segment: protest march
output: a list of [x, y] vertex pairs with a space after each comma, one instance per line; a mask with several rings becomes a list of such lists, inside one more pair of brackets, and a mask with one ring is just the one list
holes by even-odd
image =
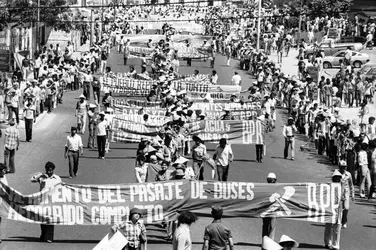
[[172, 250], [261, 249], [268, 250], [301, 248], [314, 249], [373, 249], [373, 238], [360, 230], [375, 227], [370, 207], [375, 206], [376, 160], [375, 54], [373, 45], [376, 23], [374, 18], [351, 12], [350, 7], [331, 11], [304, 1], [299, 8], [292, 4], [247, 2], [237, 3], [217, 1], [201, 3], [104, 1], [99, 4], [78, 1], [78, 6], [72, 3], [70, 17], [80, 13], [80, 26], [74, 32], [52, 30], [49, 38], [32, 41], [34, 34], [27, 39], [36, 48], [22, 53], [23, 41], [15, 51], [14, 69], [1, 75], [0, 137], [4, 137], [4, 161], [0, 163], [0, 245], [12, 249], [40, 249], [36, 242], [53, 243], [53, 249], [81, 249]]

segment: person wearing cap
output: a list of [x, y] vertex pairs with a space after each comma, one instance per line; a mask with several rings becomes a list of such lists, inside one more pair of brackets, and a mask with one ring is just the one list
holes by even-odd
[[33, 95], [31, 94], [27, 97], [23, 110], [23, 114], [25, 125], [26, 142], [31, 142], [32, 140], [32, 133], [33, 123], [37, 122], [36, 121], [36, 108], [33, 101]]
[[286, 235], [282, 235], [280, 239], [279, 245], [283, 247], [283, 250], [290, 250], [294, 248], [298, 248], [299, 247], [299, 243], [294, 240], [288, 236]]
[[77, 175], [79, 163], [79, 155], [80, 151], [82, 156], [83, 154], [83, 146], [81, 137], [77, 133], [77, 128], [75, 127], [71, 127], [71, 134], [67, 136], [67, 140], [65, 146], [65, 159], [68, 159], [69, 169], [69, 178], [72, 178]]
[[297, 129], [295, 125], [293, 124], [294, 120], [292, 117], [289, 117], [288, 119], [288, 123], [283, 127], [283, 131], [282, 133], [285, 139], [284, 156], [285, 159], [287, 159], [288, 155], [289, 147], [291, 147], [291, 160], [294, 160], [295, 152], [295, 140], [294, 135], [297, 131]]
[[89, 122], [88, 124], [89, 134], [87, 146], [89, 148], [95, 148], [95, 137], [97, 121], [97, 115], [95, 112], [97, 105], [96, 105], [92, 103], [89, 105], [88, 118]]
[[195, 135], [192, 139], [193, 140], [195, 144], [193, 145], [191, 150], [192, 152], [193, 165], [193, 169], [195, 173], [199, 180], [204, 180], [204, 175], [203, 177], [204, 171], [204, 156], [208, 154], [207, 153], [206, 147], [203, 143], [203, 141], [199, 137]]
[[191, 238], [190, 229], [191, 224], [197, 221], [197, 217], [194, 213], [187, 211], [182, 211], [178, 217], [178, 226], [174, 233], [172, 243], [172, 250], [192, 250], [192, 242]]
[[[54, 174], [55, 166], [55, 164], [49, 161], [45, 164], [45, 174], [41, 174], [41, 173], [35, 175], [31, 178], [31, 182], [40, 184], [40, 191], [46, 190], [60, 183], [61, 183], [61, 179], [58, 175]], [[51, 225], [41, 224], [41, 234], [40, 239], [42, 242], [46, 242], [50, 243], [53, 241], [54, 235], [54, 225]]]
[[[276, 218], [274, 217], [264, 217], [266, 218], [262, 218], [263, 223], [262, 224], [262, 237], [267, 236], [273, 240], [274, 240], [275, 234], [276, 222]], [[277, 182], [277, 178], [275, 174], [273, 173], [269, 173], [267, 177], [267, 183], [271, 184], [275, 184]]]
[[211, 214], [214, 219], [211, 224], [205, 227], [204, 236], [204, 241], [203, 250], [211, 250], [226, 249], [229, 244], [230, 250], [234, 250], [234, 245], [231, 230], [221, 221], [223, 214], [223, 208], [219, 206], [211, 206]]
[[107, 136], [108, 122], [105, 118], [105, 114], [103, 111], [99, 113], [99, 118], [97, 121], [96, 128], [97, 140], [98, 154], [98, 158], [101, 159], [105, 159], [105, 154], [106, 140]]
[[[324, 238], [324, 242], [325, 246], [326, 249], [339, 250], [340, 246], [340, 242], [341, 224], [343, 212], [343, 205], [340, 201], [338, 209], [338, 216], [336, 216], [336, 220], [325, 224]], [[335, 183], [341, 184], [341, 183], [343, 177], [341, 173], [337, 169], [333, 172], [332, 177], [332, 182]], [[341, 185], [341, 189], [342, 189], [342, 185]], [[343, 193], [343, 191], [340, 192]]]
[[9, 121], [9, 125], [10, 126], [5, 129], [4, 150], [4, 164], [7, 168], [7, 172], [10, 173], [15, 173], [15, 151], [19, 149], [19, 140], [20, 136], [19, 131], [15, 126], [15, 122], [13, 118]]
[[347, 165], [346, 161], [342, 160], [341, 160], [339, 164], [339, 171], [342, 175], [342, 179], [341, 181], [343, 188], [344, 193], [343, 194], [342, 198], [343, 206], [342, 227], [343, 228], [347, 228], [347, 219], [350, 203], [350, 195], [353, 202], [355, 200], [355, 196], [354, 187], [351, 174], [345, 169], [347, 169]]
[[130, 250], [137, 250], [146, 249], [147, 237], [146, 232], [146, 228], [143, 222], [140, 218], [142, 218], [142, 211], [138, 208], [132, 208], [129, 213], [129, 216], [128, 220], [115, 225], [111, 228], [113, 232], [120, 231], [124, 236], [127, 239], [128, 243], [125, 247], [125, 249]]
[[222, 137], [219, 141], [219, 145], [216, 146], [215, 152], [213, 156], [213, 160], [215, 160], [216, 164], [218, 179], [218, 181], [227, 181], [228, 179], [229, 166], [230, 162], [232, 162], [234, 158], [234, 155], [230, 145], [228, 144], [226, 139]]
[[77, 102], [76, 106], [75, 115], [77, 118], [77, 127], [78, 133], [84, 134], [86, 127], [87, 114], [89, 107], [89, 105], [87, 101], [86, 102], [86, 98], [82, 93], [79, 97], [80, 100]]

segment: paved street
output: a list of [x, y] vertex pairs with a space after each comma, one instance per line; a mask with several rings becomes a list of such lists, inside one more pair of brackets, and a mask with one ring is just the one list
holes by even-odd
[[[33, 143], [25, 143], [25, 131], [21, 130], [21, 144], [20, 149], [16, 154], [16, 174], [6, 176], [10, 185], [25, 195], [39, 191], [39, 185], [30, 183], [30, 177], [36, 172], [44, 171], [44, 164], [48, 161], [54, 162], [56, 166], [56, 174], [62, 177], [63, 182], [81, 184], [109, 184], [134, 182], [134, 164], [137, 144], [111, 144], [112, 149], [104, 161], [97, 158], [97, 151], [84, 148], [84, 155], [80, 160], [80, 166], [77, 179], [68, 179], [68, 164], [63, 155], [65, 140], [71, 126], [75, 126], [74, 108], [81, 91], [65, 93], [64, 103], [51, 113], [39, 120], [33, 132]], [[267, 154], [263, 164], [255, 162], [255, 147], [248, 145], [233, 145], [235, 160], [231, 165], [229, 179], [235, 181], [266, 182], [266, 177], [269, 172], [275, 172], [280, 183], [310, 182], [329, 182], [329, 177], [334, 168], [325, 157], [319, 156], [314, 152], [299, 151], [299, 146], [304, 143], [305, 137], [298, 137], [295, 161], [283, 160], [283, 148], [284, 142], [281, 133], [283, 125], [287, 118], [285, 110], [279, 110], [275, 132], [267, 134]], [[92, 249], [96, 244], [109, 230], [109, 226], [55, 226], [55, 242], [51, 244], [39, 243], [40, 227], [36, 224], [21, 223], [2, 219], [2, 242], [0, 249], [8, 250], [21, 249], [38, 249], [42, 250], [57, 249]], [[374, 237], [376, 233], [376, 215], [375, 202], [371, 203], [357, 199], [350, 209], [348, 228], [342, 231], [341, 240], [341, 249], [345, 250], [368, 249], [376, 249]], [[324, 224], [278, 219], [277, 224], [276, 239], [279, 239], [282, 234], [286, 234], [297, 240], [300, 244], [300, 248], [309, 249], [323, 249]], [[260, 249], [261, 237], [261, 219], [239, 219], [224, 219], [232, 231], [237, 249]], [[163, 250], [171, 248], [169, 244], [163, 240], [165, 229], [154, 226], [148, 229], [149, 242], [148, 247], [152, 250]], [[228, 85], [238, 63], [233, 61], [230, 68], [225, 66], [225, 60], [224, 56], [218, 56], [216, 62], [216, 69], [219, 75], [219, 83]], [[202, 249], [204, 226], [210, 223], [210, 219], [201, 219], [192, 226], [191, 232], [195, 250]], [[184, 74], [193, 73], [194, 69], [198, 69], [202, 73], [210, 74], [209, 62], [198, 62], [194, 61], [191, 68], [185, 67], [185, 62], [181, 62], [180, 72]], [[115, 72], [128, 71], [128, 67], [122, 66], [122, 57], [115, 52], [111, 56], [109, 64]], [[252, 81], [251, 76], [243, 71], [237, 70], [243, 79], [243, 89], [247, 88]], [[296, 71], [296, 63], [287, 63], [282, 66], [287, 67], [292, 71]], [[205, 178], [210, 180], [211, 170], [206, 169]], [[215, 144], [207, 144], [212, 155]], [[83, 142], [86, 147], [88, 134], [83, 136]], [[131, 60], [132, 63], [140, 65], [139, 60]], [[138, 65], [135, 70], [141, 71]]]

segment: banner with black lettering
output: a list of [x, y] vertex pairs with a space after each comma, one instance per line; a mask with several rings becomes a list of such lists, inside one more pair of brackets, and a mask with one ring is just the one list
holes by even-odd
[[[185, 124], [185, 128], [188, 135], [185, 139], [192, 140], [191, 136], [196, 135], [200, 137], [205, 142], [218, 143], [221, 138], [225, 138], [232, 144], [264, 144], [264, 124], [258, 120], [203, 120], [201, 121], [193, 122]], [[153, 137], [157, 135], [162, 128], [162, 126], [154, 126], [146, 124], [132, 122], [132, 121], [122, 119], [116, 116], [113, 119], [112, 136], [111, 140], [117, 142], [140, 142], [142, 137]]]
[[111, 99], [111, 106], [127, 106], [134, 107], [152, 109], [156, 109], [154, 108], [160, 109], [161, 107], [161, 102], [158, 101], [154, 102], [143, 100], [134, 100], [123, 98], [115, 97]]
[[114, 109], [115, 112], [114, 117], [115, 117], [120, 120], [128, 121], [155, 126], [161, 126], [165, 124], [172, 119], [169, 117], [165, 116], [166, 112], [166, 110], [160, 109], [148, 109], [131, 107], [119, 106], [114, 106], [115, 110]]
[[205, 181], [181, 180], [182, 181], [150, 182], [142, 184], [94, 185], [80, 185], [61, 183], [49, 189], [29, 195], [24, 195], [10, 187], [0, 182], [0, 217], [12, 220], [33, 223], [64, 225], [111, 225], [128, 220], [129, 212], [133, 207], [140, 208], [143, 214], [144, 223], [153, 223], [175, 218], [178, 213], [184, 211], [190, 211], [201, 217], [211, 217], [211, 211], [210, 206], [217, 205], [224, 207], [224, 217], [264, 218], [268, 217], [287, 218], [310, 222], [337, 223], [340, 206], [341, 186], [337, 183], [328, 184], [300, 183], [288, 184], [284, 183], [276, 184], [271, 184], [244, 182], [227, 182]]

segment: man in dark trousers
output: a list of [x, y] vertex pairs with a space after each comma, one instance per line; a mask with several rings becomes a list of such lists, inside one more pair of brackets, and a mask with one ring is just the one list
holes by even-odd
[[225, 225], [221, 221], [223, 213], [223, 207], [213, 206], [212, 209], [211, 214], [214, 219], [212, 223], [205, 228], [204, 237], [204, 241], [203, 250], [209, 250], [226, 249], [229, 244], [230, 250], [234, 250], [234, 245], [232, 237], [231, 230]]
[[[262, 238], [265, 236], [267, 236], [273, 240], [274, 240], [275, 235], [276, 219], [275, 217], [267, 217], [262, 219], [263, 220], [262, 231]], [[267, 182], [271, 184], [272, 184], [276, 183], [277, 179], [275, 174], [273, 173], [269, 173], [267, 177]]]

